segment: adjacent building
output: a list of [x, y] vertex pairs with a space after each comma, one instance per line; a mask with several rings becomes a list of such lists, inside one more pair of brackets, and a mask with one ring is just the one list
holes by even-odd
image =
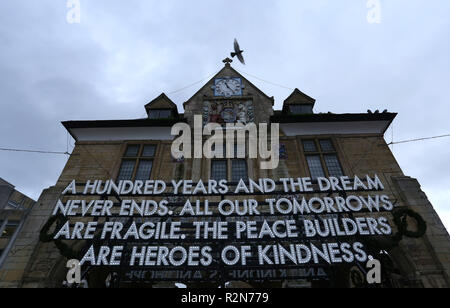
[[[3, 264], [15, 243], [16, 240], [20, 233], [29, 213], [32, 209], [35, 203], [35, 201], [15, 189], [15, 186], [1, 178], [0, 179], [0, 271], [4, 270]], [[11, 258], [12, 263], [18, 259]]]

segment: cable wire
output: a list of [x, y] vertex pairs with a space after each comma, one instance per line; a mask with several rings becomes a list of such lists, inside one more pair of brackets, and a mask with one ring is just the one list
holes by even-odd
[[279, 84], [268, 81], [251, 74], [241, 71], [237, 69], [235, 70], [239, 72], [239, 73], [244, 74], [259, 80], [278, 87], [282, 88], [292, 91], [296, 90], [293, 88], [287, 87]]
[[391, 130], [391, 151], [394, 152], [394, 143], [393, 145], [394, 141], [394, 123], [392, 123]]
[[219, 72], [217, 71], [218, 72], [213, 73], [202, 79], [193, 83], [181, 88], [175, 91], [170, 92], [166, 93], [169, 95], [177, 93], [189, 88], [193, 86], [206, 80], [211, 78]]
[[0, 148], [0, 151], [5, 151], [22, 152], [35, 153], [48, 154], [52, 154], [67, 155], [71, 155], [70, 153], [66, 152], [45, 151], [33, 150], [19, 149], [5, 148]]
[[[288, 90], [293, 91], [294, 89], [295, 88], [288, 87], [263, 79], [251, 74], [235, 69], [237, 71], [242, 74], [248, 75], [249, 76], [266, 83]], [[177, 90], [166, 93], [169, 95], [174, 94], [180, 92], [206, 80], [211, 78], [218, 73], [218, 71], [212, 74], [211, 74], [204, 78], [193, 83], [183, 87]]]

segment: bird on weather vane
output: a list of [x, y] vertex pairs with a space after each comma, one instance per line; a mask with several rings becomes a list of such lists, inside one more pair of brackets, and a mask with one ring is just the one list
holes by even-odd
[[244, 51], [240, 49], [240, 47], [236, 39], [234, 41], [234, 52], [231, 52], [231, 57], [234, 58], [236, 56], [239, 60], [241, 63], [245, 65], [245, 62], [242, 54]]

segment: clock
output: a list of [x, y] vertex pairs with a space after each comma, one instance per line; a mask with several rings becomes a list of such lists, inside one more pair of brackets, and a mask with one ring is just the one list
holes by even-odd
[[242, 91], [243, 87], [241, 78], [236, 78], [226, 77], [224, 78], [216, 78], [215, 80], [215, 84], [212, 88], [214, 89], [214, 96], [223, 96], [225, 97], [238, 96], [242, 95]]

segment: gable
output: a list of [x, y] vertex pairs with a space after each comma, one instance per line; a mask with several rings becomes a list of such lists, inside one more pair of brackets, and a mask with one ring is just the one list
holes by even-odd
[[284, 105], [301, 104], [309, 104], [314, 105], [315, 103], [315, 99], [307, 95], [296, 88], [290, 96], [284, 101]]
[[[226, 109], [230, 110], [234, 108], [237, 112], [239, 108], [251, 110], [251, 114], [247, 119], [256, 123], [262, 122], [269, 123], [270, 117], [273, 113], [274, 98], [270, 97], [259, 89], [232, 67], [228, 62], [224, 60], [225, 66], [190, 98], [183, 105], [185, 109], [184, 115], [189, 123], [193, 123], [193, 115], [201, 115], [205, 116], [210, 105], [219, 105], [222, 109]], [[241, 82], [242, 91], [237, 91], [240, 93], [227, 96], [215, 94], [215, 83], [222, 79], [228, 80], [235, 79]]]

